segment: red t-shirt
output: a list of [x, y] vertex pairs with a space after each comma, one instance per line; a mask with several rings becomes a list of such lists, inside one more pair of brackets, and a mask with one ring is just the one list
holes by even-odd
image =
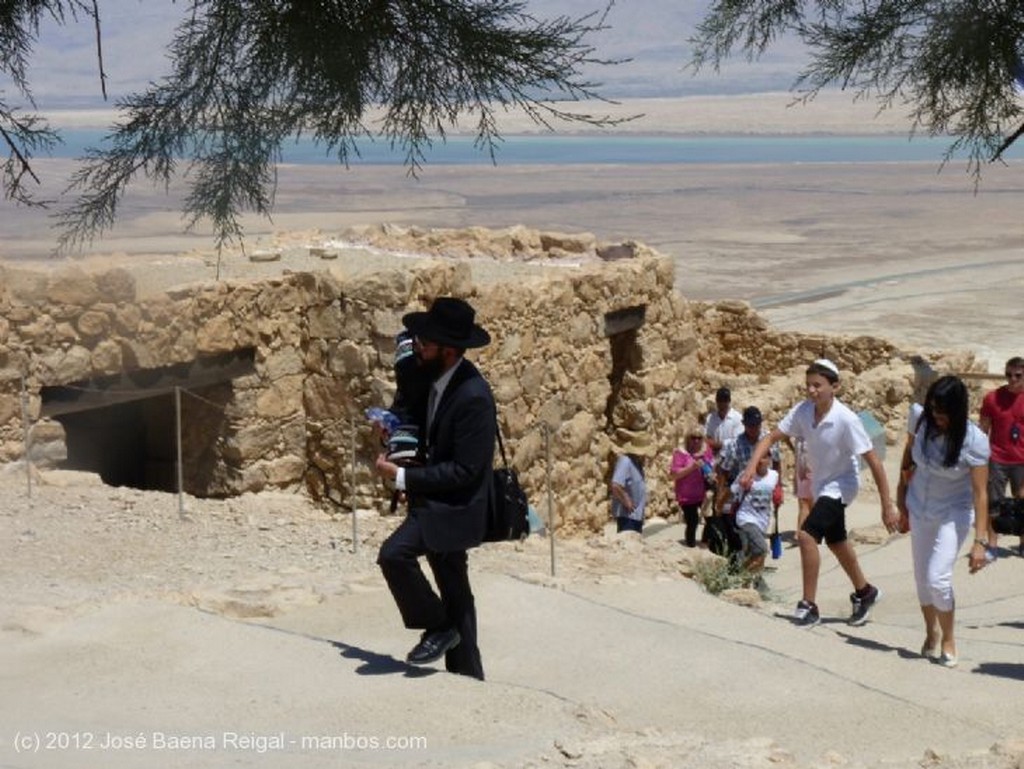
[[990, 421], [989, 439], [991, 451], [991, 461], [998, 464], [1017, 465], [1024, 465], [1024, 392], [1013, 393], [1004, 385], [989, 393], [984, 397], [981, 409], [981, 417]]

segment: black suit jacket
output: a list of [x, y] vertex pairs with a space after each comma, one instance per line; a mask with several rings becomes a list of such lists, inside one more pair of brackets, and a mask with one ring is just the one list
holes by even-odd
[[436, 408], [429, 434], [425, 466], [405, 468], [405, 484], [411, 510], [419, 520], [426, 547], [435, 552], [461, 551], [479, 545], [482, 540], [489, 506], [492, 502], [492, 470], [496, 436], [496, 410], [493, 395], [487, 382], [472, 363], [464, 359], [458, 365]]

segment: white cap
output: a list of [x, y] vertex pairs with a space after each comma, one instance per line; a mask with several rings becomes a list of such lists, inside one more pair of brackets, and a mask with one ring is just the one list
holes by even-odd
[[819, 358], [814, 361], [814, 364], [830, 370], [838, 379], [840, 375], [838, 367], [830, 360], [825, 358]]

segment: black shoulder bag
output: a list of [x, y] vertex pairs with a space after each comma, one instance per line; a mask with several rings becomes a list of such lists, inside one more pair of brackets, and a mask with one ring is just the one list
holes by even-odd
[[493, 492], [483, 541], [490, 542], [524, 539], [529, 533], [528, 500], [520, 485], [515, 469], [509, 467], [502, 439], [500, 425], [496, 424], [497, 439], [503, 466], [493, 469]]

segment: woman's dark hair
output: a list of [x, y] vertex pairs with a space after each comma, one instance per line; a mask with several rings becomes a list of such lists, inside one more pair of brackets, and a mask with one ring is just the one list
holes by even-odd
[[967, 388], [957, 376], [948, 375], [939, 378], [930, 386], [925, 397], [924, 410], [918, 426], [923, 422], [926, 430], [925, 438], [929, 439], [938, 435], [939, 431], [934, 418], [935, 411], [948, 416], [948, 427], [945, 432], [946, 448], [943, 466], [952, 467], [957, 464], [967, 432], [969, 400]]

